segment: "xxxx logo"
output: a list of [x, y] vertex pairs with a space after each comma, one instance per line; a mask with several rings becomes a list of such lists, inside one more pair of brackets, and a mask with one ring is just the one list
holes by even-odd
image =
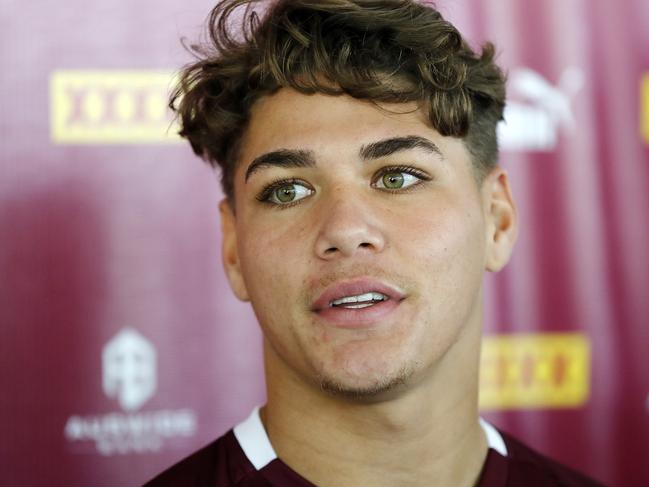
[[545, 334], [496, 335], [485, 337], [483, 344], [480, 379], [480, 406], [484, 409], [500, 409], [546, 407], [577, 407], [582, 405], [588, 400], [590, 377], [590, 343], [585, 335], [577, 333], [551, 333]]
[[55, 71], [50, 78], [50, 128], [52, 142], [63, 144], [85, 143], [90, 144], [121, 143], [155, 143], [176, 142], [180, 140], [173, 122], [173, 116], [167, 106], [169, 93], [173, 78], [171, 72], [161, 71], [123, 71], [119, 70], [97, 71], [71, 70], [67, 71]]

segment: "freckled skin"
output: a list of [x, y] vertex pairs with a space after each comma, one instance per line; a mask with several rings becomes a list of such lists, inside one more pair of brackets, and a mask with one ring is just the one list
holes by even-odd
[[[287, 367], [306, 383], [318, 386], [323, 378], [350, 390], [366, 390], [385, 382], [407, 380], [414, 384], [425, 379], [466, 328], [480, 326], [480, 287], [485, 264], [486, 231], [484, 197], [474, 178], [468, 152], [460, 139], [443, 137], [429, 127], [420, 111], [395, 114], [347, 97], [307, 96], [285, 89], [258, 102], [243, 140], [243, 148], [235, 175], [236, 213], [232, 227], [236, 236], [235, 258], [242, 283], [240, 297], [250, 299], [269, 346], [268, 367]], [[378, 328], [353, 330], [333, 328], [320, 322], [309, 307], [326, 285], [342, 278], [371, 276], [400, 287], [408, 297]], [[359, 146], [387, 137], [420, 135], [436, 143], [444, 157], [416, 149], [364, 163], [358, 157]], [[281, 148], [310, 150], [315, 153], [317, 168], [269, 168], [257, 172], [244, 182], [245, 166], [258, 155]], [[381, 167], [391, 165], [412, 165], [432, 176], [431, 180], [403, 193], [387, 193], [371, 186], [372, 178]], [[315, 192], [287, 209], [274, 208], [255, 200], [264, 187], [279, 178], [295, 178], [307, 182]], [[325, 247], [339, 249], [332, 254], [324, 254]]]

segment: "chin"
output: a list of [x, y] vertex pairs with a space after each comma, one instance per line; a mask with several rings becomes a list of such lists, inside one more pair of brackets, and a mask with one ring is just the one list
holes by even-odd
[[396, 371], [377, 377], [335, 377], [331, 375], [324, 375], [320, 377], [320, 386], [323, 391], [334, 396], [338, 396], [350, 399], [362, 401], [378, 401], [388, 399], [408, 385], [414, 373], [414, 368], [410, 367], [404, 367]]

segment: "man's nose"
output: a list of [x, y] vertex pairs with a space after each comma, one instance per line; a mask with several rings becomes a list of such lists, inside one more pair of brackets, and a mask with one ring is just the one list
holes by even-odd
[[347, 191], [338, 191], [337, 195], [326, 201], [322, 201], [321, 216], [321, 223], [315, 246], [315, 251], [318, 257], [327, 260], [345, 257], [350, 257], [363, 252], [377, 253], [382, 251], [386, 244], [386, 239], [381, 229], [376, 213], [370, 202], [360, 196]]

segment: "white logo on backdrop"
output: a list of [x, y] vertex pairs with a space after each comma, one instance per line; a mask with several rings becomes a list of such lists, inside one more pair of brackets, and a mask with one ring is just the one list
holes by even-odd
[[559, 131], [572, 132], [576, 126], [571, 101], [584, 85], [584, 75], [581, 69], [572, 67], [564, 70], [556, 87], [534, 70], [527, 68], [517, 68], [510, 71], [508, 91], [513, 100], [507, 102], [504, 114], [505, 120], [498, 125], [498, 138], [501, 149], [508, 151], [551, 151], [556, 148]]
[[103, 372], [103, 390], [108, 397], [116, 398], [124, 411], [133, 411], [141, 407], [155, 393], [156, 385], [156, 351], [152, 344], [136, 331], [132, 329], [126, 328], [121, 331], [105, 345], [102, 356]]
[[157, 353], [153, 344], [137, 331], [131, 328], [124, 328], [105, 344], [102, 354], [102, 382], [103, 390], [107, 397], [117, 400], [123, 412], [112, 412], [102, 415], [74, 415], [68, 418], [64, 431], [65, 436], [69, 442], [86, 441], [94, 441], [97, 451], [104, 455], [136, 453], [159, 451], [163, 446], [165, 440], [181, 437], [191, 437], [196, 433], [197, 419], [195, 412], [190, 409], [146, 411], [137, 412], [155, 393], [157, 385]]

